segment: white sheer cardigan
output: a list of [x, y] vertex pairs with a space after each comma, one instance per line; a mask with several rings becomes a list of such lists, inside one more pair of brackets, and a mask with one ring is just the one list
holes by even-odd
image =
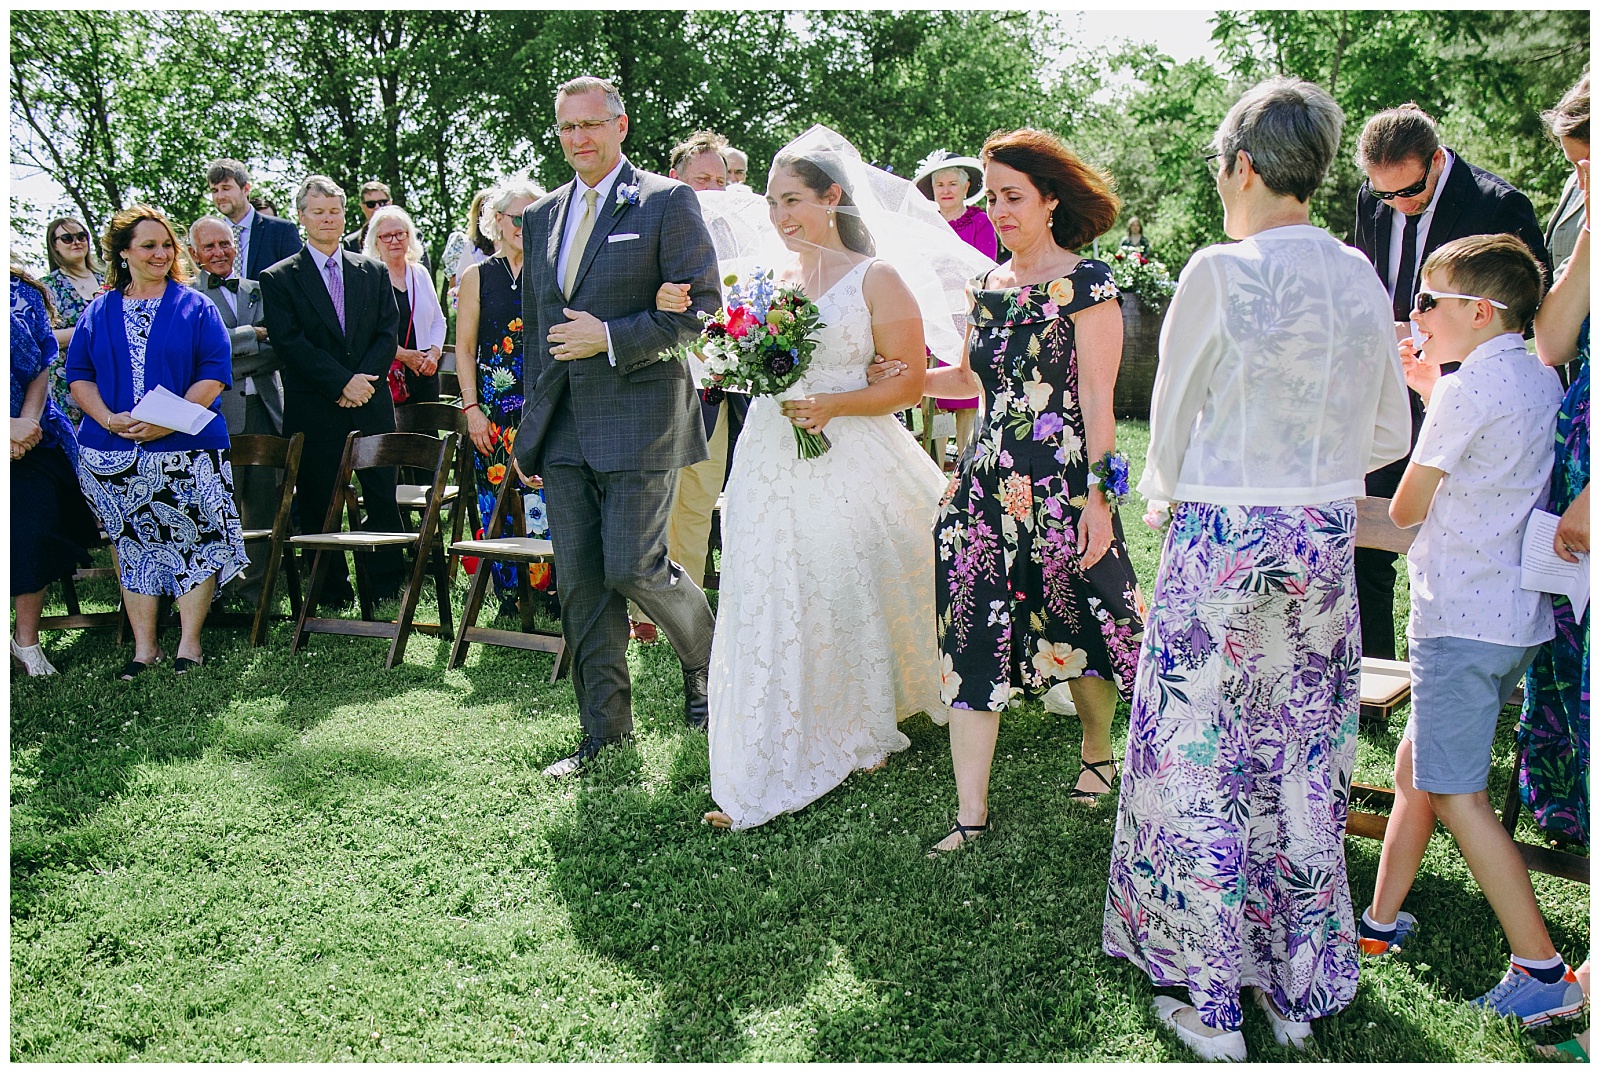
[[1152, 394], [1150, 443], [1139, 492], [1150, 501], [1272, 506], [1310, 505], [1364, 495], [1364, 474], [1405, 455], [1410, 447], [1410, 414], [1389, 299], [1370, 262], [1319, 227], [1296, 225], [1270, 229], [1237, 243], [1214, 245], [1197, 252], [1183, 269], [1159, 338], [1159, 363]]

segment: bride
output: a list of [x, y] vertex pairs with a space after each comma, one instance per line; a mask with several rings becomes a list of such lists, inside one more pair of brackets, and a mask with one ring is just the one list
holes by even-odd
[[[944, 347], [959, 346], [951, 316], [965, 299], [930, 278], [928, 236], [951, 235], [946, 227], [921, 234], [905, 208], [908, 182], [864, 165], [847, 141], [817, 126], [778, 153], [770, 170], [765, 209], [788, 257], [778, 279], [798, 285], [820, 308], [819, 344], [803, 382], [780, 399], [756, 398], [749, 411], [726, 487], [719, 603], [709, 682], [711, 791], [719, 809], [705, 815], [716, 827], [749, 828], [809, 805], [857, 770], [875, 770], [910, 743], [896, 723], [920, 711], [945, 722], [934, 621], [932, 520], [946, 485], [945, 476], [892, 414], [920, 402], [929, 334]], [[833, 447], [814, 460], [799, 459], [790, 424], [826, 434]], [[905, 373], [868, 386], [866, 373], [876, 353], [905, 365]], [[946, 274], [959, 281], [977, 273], [963, 263]], [[916, 295], [899, 268], [922, 278]], [[714, 236], [725, 231], [712, 211], [707, 216]], [[895, 264], [884, 258], [886, 236], [895, 247]]]

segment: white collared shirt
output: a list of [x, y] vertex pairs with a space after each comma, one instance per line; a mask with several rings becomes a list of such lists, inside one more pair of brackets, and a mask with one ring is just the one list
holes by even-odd
[[[1414, 295], [1424, 258], [1422, 254], [1425, 248], [1432, 218], [1449, 178], [1455, 158], [1451, 150], [1445, 149], [1445, 161], [1440, 173], [1433, 195], [1427, 207], [1421, 214], [1417, 225], [1416, 252], [1411, 291]], [[1388, 291], [1392, 300], [1396, 290], [1407, 216], [1394, 209], [1391, 202], [1391, 236], [1388, 265], [1385, 276]]]
[[236, 242], [239, 252], [239, 263], [243, 269], [248, 269], [249, 246], [257, 213], [254, 207], [250, 206], [242, 221], [237, 224], [240, 228], [239, 234]]
[[[618, 163], [592, 188], [575, 174], [573, 191], [569, 200], [562, 241], [556, 268], [556, 278], [558, 285], [565, 280], [569, 259], [573, 255], [582, 258], [583, 250], [572, 250], [573, 239], [583, 216], [586, 191], [593, 189], [597, 194], [595, 209], [596, 225], [608, 201], [608, 195], [627, 160], [619, 154]], [[616, 360], [610, 337], [609, 324], [605, 324], [608, 362], [614, 367]]]
[[1410, 637], [1455, 637], [1521, 647], [1537, 645], [1555, 636], [1549, 597], [1519, 586], [1523, 530], [1532, 510], [1544, 503], [1554, 459], [1554, 433], [1562, 392], [1558, 375], [1527, 352], [1521, 334], [1504, 333], [1472, 350], [1456, 373], [1440, 379], [1431, 397], [1411, 461], [1445, 472], [1407, 557], [1411, 592]]
[[[219, 291], [227, 303], [229, 308], [237, 319], [238, 308], [237, 299], [237, 295], [233, 292], [224, 287], [214, 288]], [[233, 278], [230, 272], [229, 276], [223, 278]]]

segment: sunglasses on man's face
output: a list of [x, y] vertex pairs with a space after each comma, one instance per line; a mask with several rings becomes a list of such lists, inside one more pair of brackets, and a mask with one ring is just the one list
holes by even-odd
[[83, 232], [59, 232], [56, 237], [56, 241], [68, 245], [80, 243], [86, 243], [90, 240], [88, 234]]
[[389, 199], [381, 199], [377, 200], [364, 200], [364, 205], [370, 209], [375, 209], [387, 206], [391, 203]]
[[1380, 191], [1369, 187], [1370, 191], [1375, 198], [1384, 201], [1389, 201], [1396, 198], [1408, 198], [1417, 196], [1425, 190], [1431, 170], [1432, 157], [1425, 162], [1424, 174], [1419, 181], [1402, 189], [1390, 192]]
[[1492, 307], [1502, 310], [1507, 309], [1507, 305], [1495, 299], [1472, 295], [1448, 293], [1419, 290], [1416, 295], [1415, 302], [1415, 311], [1424, 314], [1429, 313], [1437, 307], [1439, 299], [1449, 298], [1470, 301], [1488, 301]]

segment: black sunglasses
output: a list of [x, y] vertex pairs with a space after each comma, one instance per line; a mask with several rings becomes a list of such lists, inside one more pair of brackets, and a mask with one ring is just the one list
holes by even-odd
[[380, 200], [366, 200], [362, 203], [369, 209], [375, 209], [387, 206], [392, 203], [387, 198]]
[[58, 232], [56, 236], [56, 241], [65, 244], [74, 244], [80, 242], [88, 243], [89, 239], [89, 235], [84, 232]]
[[1431, 170], [1432, 156], [1425, 163], [1424, 174], [1421, 180], [1402, 189], [1390, 192], [1383, 192], [1371, 187], [1370, 180], [1368, 184], [1369, 190], [1374, 197], [1383, 201], [1388, 201], [1398, 197], [1410, 198], [1419, 195], [1426, 187]]

